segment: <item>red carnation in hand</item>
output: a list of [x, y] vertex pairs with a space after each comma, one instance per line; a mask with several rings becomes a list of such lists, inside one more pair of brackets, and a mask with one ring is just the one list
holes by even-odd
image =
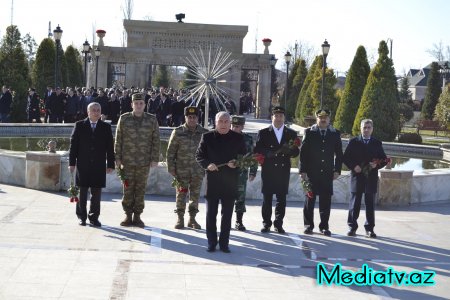
[[293, 143], [296, 147], [299, 147], [301, 145], [301, 141], [299, 137], [295, 138], [295, 139]]
[[129, 182], [127, 179], [123, 181], [123, 184], [125, 188], [128, 188], [129, 186]]
[[263, 154], [257, 153], [254, 155], [254, 159], [261, 165], [263, 165], [265, 158]]
[[309, 200], [310, 198], [310, 200], [314, 198], [314, 195], [312, 191], [308, 191], [310, 192], [307, 192], [307, 196]]

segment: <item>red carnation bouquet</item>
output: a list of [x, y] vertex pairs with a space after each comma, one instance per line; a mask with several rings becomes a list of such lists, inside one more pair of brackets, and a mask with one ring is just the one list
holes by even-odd
[[275, 150], [275, 155], [278, 154], [284, 150], [291, 150], [295, 148], [296, 147], [298, 148], [301, 144], [301, 139], [298, 137], [294, 138], [296, 139], [292, 139], [287, 143], [283, 144], [276, 152]]
[[73, 176], [71, 176], [71, 181], [69, 189], [67, 191], [69, 195], [71, 204], [72, 203], [75, 202], [75, 203], [79, 201], [78, 194], [79, 196], [79, 187], [75, 185]]
[[119, 167], [118, 169], [117, 167], [117, 174], [120, 179], [121, 180], [124, 187], [126, 190], [129, 186], [129, 181], [123, 169]]
[[[234, 160], [236, 167], [240, 168], [241, 169], [247, 169], [253, 166], [262, 165], [263, 165], [265, 159], [264, 155], [259, 153], [253, 154], [250, 152], [245, 155], [238, 155], [238, 158]], [[217, 165], [218, 168], [222, 167], [228, 164], [229, 163], [224, 163]]]
[[368, 177], [371, 170], [375, 168], [381, 168], [387, 165], [390, 165], [392, 161], [392, 159], [390, 158], [381, 159], [377, 158], [375, 158], [371, 161], [377, 165], [373, 168], [370, 163], [364, 164], [363, 164], [361, 173], [367, 178]]
[[307, 179], [302, 179], [301, 182], [302, 187], [308, 199], [308, 200], [312, 200], [314, 198], [314, 194], [312, 190], [312, 186], [311, 182]]
[[187, 193], [188, 191], [188, 184], [179, 180], [175, 177], [173, 177], [172, 183], [172, 187], [176, 188], [177, 192], [182, 193]]

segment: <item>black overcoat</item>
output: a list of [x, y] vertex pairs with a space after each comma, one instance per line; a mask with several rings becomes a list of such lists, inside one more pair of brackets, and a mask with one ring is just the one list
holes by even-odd
[[311, 127], [306, 129], [305, 132], [300, 151], [299, 170], [300, 173], [306, 173], [309, 178], [312, 185], [312, 190], [315, 195], [333, 195], [333, 178], [334, 172], [341, 173], [343, 155], [342, 148], [342, 143], [340, 135], [340, 132], [331, 126], [328, 126], [326, 133], [325, 138], [322, 137], [318, 126], [316, 124]]
[[[240, 155], [246, 155], [246, 148], [243, 135], [230, 130], [227, 134], [220, 134], [215, 130], [203, 134], [196, 153], [196, 160], [205, 171], [209, 164], [213, 163], [217, 165], [229, 162], [230, 160], [235, 159]], [[224, 199], [237, 197], [237, 192], [239, 169], [237, 168], [230, 168], [227, 166], [221, 166], [218, 171], [207, 171], [207, 187], [205, 197], [218, 198]]]
[[76, 185], [83, 187], [97, 187], [95, 188], [105, 187], [106, 183], [106, 168], [114, 168], [115, 164], [114, 148], [113, 143], [113, 137], [110, 125], [98, 119], [94, 132], [92, 130], [89, 118], [86, 119], [76, 122], [70, 140], [69, 165], [77, 167], [76, 178]]
[[266, 157], [261, 168], [262, 188], [262, 194], [288, 194], [289, 184], [290, 178], [291, 158], [299, 155], [299, 147], [291, 146], [288, 151], [280, 151], [283, 146], [286, 147], [289, 145], [290, 141], [294, 141], [297, 137], [297, 132], [284, 126], [281, 142], [279, 144], [276, 135], [271, 124], [268, 128], [260, 130], [257, 137], [256, 145], [254, 149], [254, 153], [261, 153]]
[[386, 159], [386, 155], [382, 146], [382, 142], [372, 137], [367, 144], [364, 143], [362, 137], [358, 136], [350, 140], [348, 145], [344, 153], [344, 163], [351, 171], [350, 189], [352, 193], [377, 193], [378, 175], [378, 170], [386, 165], [386, 162], [382, 163], [376, 168], [370, 170], [367, 179], [363, 173], [356, 173], [353, 169], [358, 165], [362, 168], [374, 159]]

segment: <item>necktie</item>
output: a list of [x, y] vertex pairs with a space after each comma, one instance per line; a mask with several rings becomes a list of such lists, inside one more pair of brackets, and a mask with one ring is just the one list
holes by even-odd
[[364, 139], [364, 143], [367, 144], [368, 144], [368, 143], [370, 139]]
[[323, 139], [325, 136], [326, 131], [325, 130], [321, 130], [321, 135]]
[[96, 123], [91, 123], [92, 132], [93, 130], [94, 132], [96, 125]]

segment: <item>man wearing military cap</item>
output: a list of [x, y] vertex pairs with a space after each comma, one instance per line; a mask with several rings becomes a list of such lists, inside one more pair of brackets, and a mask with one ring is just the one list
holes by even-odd
[[312, 187], [313, 196], [306, 196], [303, 212], [305, 229], [304, 234], [312, 234], [314, 226], [314, 209], [317, 194], [319, 197], [319, 209], [321, 221], [319, 225], [320, 230], [326, 237], [331, 235], [328, 222], [330, 217], [331, 197], [333, 194], [333, 181], [339, 177], [341, 171], [343, 156], [340, 132], [330, 125], [330, 111], [326, 109], [321, 109], [316, 112], [317, 123], [306, 129], [302, 143], [300, 155], [299, 170], [302, 180], [309, 180]]
[[[237, 198], [235, 201], [235, 208], [236, 216], [235, 229], [241, 231], [245, 231], [246, 229], [243, 223], [243, 214], [246, 212], [245, 201], [247, 180], [252, 181], [255, 179], [257, 171], [257, 165], [249, 168], [243, 169], [239, 169], [238, 188], [238, 193]], [[241, 116], [232, 116], [231, 125], [231, 129], [235, 132], [243, 135], [246, 148], [246, 153], [253, 153], [253, 138], [248, 134], [243, 132], [244, 127], [245, 123], [245, 117]]]
[[286, 202], [286, 196], [288, 192], [290, 178], [291, 158], [298, 156], [299, 152], [298, 146], [292, 145], [297, 137], [297, 132], [285, 126], [285, 109], [279, 105], [272, 108], [272, 124], [268, 127], [259, 131], [254, 152], [263, 154], [265, 158], [261, 173], [262, 183], [263, 202], [262, 209], [263, 227], [260, 232], [266, 233], [269, 232], [272, 225], [272, 204], [273, 194], [277, 196], [277, 201], [275, 209], [275, 219], [273, 223], [276, 232], [281, 234], [286, 233], [282, 226], [285, 214]]
[[202, 182], [205, 172], [203, 168], [196, 162], [195, 154], [203, 133], [209, 131], [198, 124], [198, 115], [199, 111], [197, 107], [193, 106], [184, 107], [185, 123], [174, 129], [170, 137], [166, 154], [167, 160], [167, 168], [169, 173], [176, 178], [180, 185], [176, 189], [176, 207], [175, 212], [179, 216], [175, 226], [176, 230], [184, 228], [184, 216], [186, 208], [186, 197], [189, 192], [189, 203], [188, 210], [190, 217], [187, 226], [196, 229], [201, 229], [201, 227], [194, 218], [198, 212], [198, 204]]
[[139, 93], [132, 94], [132, 111], [121, 115], [117, 125], [115, 143], [116, 166], [122, 170], [128, 181], [128, 187], [124, 183], [122, 205], [127, 217], [119, 224], [122, 226], [133, 226], [144, 227], [145, 225], [140, 216], [145, 206], [144, 197], [150, 167], [157, 167], [159, 159], [160, 141], [159, 127], [155, 116], [144, 112], [145, 103], [143, 94]]

